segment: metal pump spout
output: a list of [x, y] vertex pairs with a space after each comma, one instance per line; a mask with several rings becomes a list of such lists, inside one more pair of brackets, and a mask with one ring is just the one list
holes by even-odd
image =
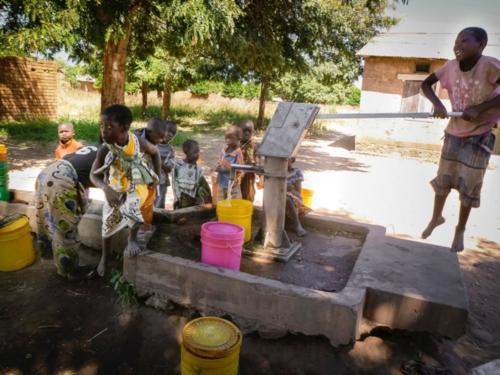
[[231, 164], [230, 179], [230, 181], [234, 181], [236, 174], [237, 170], [252, 172], [258, 174], [263, 174], [264, 170], [262, 166], [253, 164]]

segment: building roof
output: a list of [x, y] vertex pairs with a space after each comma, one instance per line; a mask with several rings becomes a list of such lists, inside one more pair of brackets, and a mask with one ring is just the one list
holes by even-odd
[[[439, 33], [435, 32], [431, 33], [421, 32], [387, 32], [374, 38], [359, 51], [358, 55], [365, 57], [370, 56], [400, 57], [413, 58], [450, 59], [454, 59], [453, 47], [456, 36], [456, 33]], [[488, 33], [489, 41], [484, 53], [486, 55], [500, 57], [500, 32]]]

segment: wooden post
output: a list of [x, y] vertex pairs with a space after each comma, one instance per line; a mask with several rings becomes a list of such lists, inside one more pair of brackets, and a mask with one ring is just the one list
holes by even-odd
[[287, 158], [266, 157], [264, 168], [266, 178], [263, 201], [263, 207], [265, 214], [264, 248], [280, 248], [282, 244], [283, 233], [285, 228], [286, 195], [287, 189], [286, 182], [288, 162]]

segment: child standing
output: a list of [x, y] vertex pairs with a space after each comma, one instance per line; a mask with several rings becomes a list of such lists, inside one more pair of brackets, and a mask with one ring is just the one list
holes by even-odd
[[173, 170], [174, 209], [190, 207], [211, 202], [211, 192], [208, 183], [203, 175], [203, 168], [196, 163], [199, 161], [200, 150], [198, 142], [191, 140], [187, 140], [182, 144], [183, 151], [185, 155], [185, 159], [176, 163]]
[[225, 138], [226, 146], [222, 152], [215, 170], [217, 173], [217, 201], [226, 199], [237, 198], [241, 198], [240, 183], [240, 176], [238, 173], [233, 181], [232, 190], [228, 192], [230, 180], [231, 164], [241, 164], [243, 160], [240, 147], [241, 135], [241, 129], [236, 126], [230, 126], [225, 133]]
[[423, 94], [434, 104], [434, 116], [442, 118], [447, 118], [447, 110], [431, 88], [438, 80], [448, 92], [453, 111], [463, 112], [462, 118], [450, 118], [445, 134], [437, 176], [430, 182], [435, 191], [433, 215], [428, 225], [422, 234], [422, 238], [428, 238], [434, 229], [445, 221], [442, 212], [447, 197], [451, 189], [456, 189], [460, 196], [460, 209], [459, 218], [451, 248], [454, 253], [464, 250], [464, 234], [467, 221], [472, 207], [480, 207], [480, 193], [484, 176], [495, 141], [495, 137], [491, 130], [500, 119], [500, 61], [493, 57], [483, 56], [482, 52], [487, 44], [487, 34], [485, 30], [475, 27], [470, 27], [461, 31], [456, 38], [454, 49], [456, 59], [449, 61], [441, 68], [427, 78], [422, 85]]
[[[254, 128], [254, 124], [252, 120], [244, 120], [237, 125], [241, 129], [242, 133], [241, 151], [244, 164], [255, 165], [256, 161], [256, 152], [253, 140]], [[253, 202], [255, 197], [255, 173], [250, 172], [246, 172], [242, 175], [240, 186], [242, 199], [248, 200]]]
[[[103, 189], [105, 196], [103, 208], [103, 225], [102, 230], [103, 246], [101, 259], [97, 269], [99, 275], [104, 276], [106, 269], [106, 262], [107, 254], [110, 249], [111, 236], [126, 226], [130, 228], [128, 244], [124, 255], [136, 256], [141, 250], [137, 242], [137, 233], [140, 226], [145, 222], [145, 217], [150, 214], [142, 210], [145, 203], [151, 200], [159, 180], [160, 166], [161, 161], [158, 149], [146, 139], [137, 137], [129, 131], [132, 120], [132, 113], [128, 108], [122, 105], [112, 105], [103, 111], [100, 118], [101, 134], [105, 143], [99, 147], [96, 159], [92, 167], [91, 179], [95, 186]], [[154, 170], [149, 167], [143, 157], [144, 153], [151, 157]]]
[[70, 123], [63, 123], [58, 126], [58, 130], [59, 144], [55, 151], [55, 158], [58, 160], [62, 159], [64, 155], [73, 153], [77, 150], [83, 146], [83, 145], [74, 139], [74, 126]]
[[[172, 147], [167, 143], [172, 139], [176, 132], [176, 126], [173, 122], [161, 120], [157, 118], [153, 118], [149, 120], [146, 128], [139, 129], [136, 133], [136, 135], [145, 139], [156, 146], [160, 154], [161, 162], [161, 169], [160, 182], [154, 203], [154, 207], [163, 208], [165, 207], [165, 197], [168, 185], [170, 186], [169, 174], [173, 165], [174, 151]], [[151, 158], [146, 158], [151, 167]]]
[[159, 191], [157, 198], [155, 202], [155, 207], [160, 208], [165, 208], [165, 199], [167, 192], [168, 186], [170, 186], [170, 181], [169, 174], [174, 166], [175, 156], [174, 150], [169, 143], [175, 136], [177, 131], [177, 124], [171, 121], [165, 120], [163, 122], [166, 127], [166, 132], [165, 141], [157, 145], [160, 155], [162, 163], [161, 174], [160, 178]]
[[302, 193], [302, 183], [304, 180], [303, 172], [298, 168], [294, 168], [293, 165], [295, 158], [293, 157], [289, 159], [288, 166], [287, 188], [286, 211], [286, 216], [287, 220], [300, 238], [307, 234], [301, 223], [300, 218], [312, 210], [303, 204], [301, 193]]

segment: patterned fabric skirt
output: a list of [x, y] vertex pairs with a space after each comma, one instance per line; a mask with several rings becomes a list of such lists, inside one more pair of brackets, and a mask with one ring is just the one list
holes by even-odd
[[494, 148], [495, 140], [495, 135], [490, 132], [481, 135], [461, 138], [448, 134], [445, 135], [437, 176], [430, 182], [437, 195], [447, 195], [451, 189], [455, 189], [459, 192], [461, 204], [468, 207], [479, 207], [480, 203], [480, 195], [485, 172], [487, 168], [491, 152]]
[[154, 202], [156, 197], [156, 188], [150, 188], [146, 185], [137, 185], [134, 191], [123, 193], [123, 203], [117, 207], [111, 207], [105, 198], [104, 202], [102, 218], [103, 222], [102, 231], [102, 237], [107, 238], [115, 234], [122, 229], [128, 226], [130, 228], [139, 223], [152, 224]]
[[40, 172], [36, 180], [35, 202], [37, 229], [37, 244], [42, 253], [52, 251], [55, 264], [60, 275], [66, 276], [78, 267], [79, 258], [78, 254], [79, 240], [77, 227], [87, 206], [85, 195], [79, 184], [77, 173], [70, 163], [62, 159], [51, 164]]

